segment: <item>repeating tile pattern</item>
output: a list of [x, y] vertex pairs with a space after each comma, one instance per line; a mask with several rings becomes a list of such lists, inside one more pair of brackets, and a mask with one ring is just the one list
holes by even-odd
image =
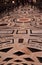
[[11, 12], [9, 12], [9, 16], [5, 15], [4, 17], [0, 19], [0, 65], [42, 65], [42, 13], [39, 13], [39, 10], [35, 9], [35, 10], [32, 8], [26, 6], [24, 7], [19, 7], [19, 9], [16, 9]]

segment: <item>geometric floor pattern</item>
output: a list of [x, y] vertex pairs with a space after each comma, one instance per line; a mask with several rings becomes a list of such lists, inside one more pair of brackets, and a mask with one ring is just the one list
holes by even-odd
[[0, 65], [42, 65], [42, 13], [39, 13], [39, 10], [35, 9], [35, 11], [33, 8], [26, 6], [24, 7], [19, 7], [19, 9], [16, 9], [11, 12], [9, 12], [9, 16], [7, 16], [7, 15], [0, 19]]

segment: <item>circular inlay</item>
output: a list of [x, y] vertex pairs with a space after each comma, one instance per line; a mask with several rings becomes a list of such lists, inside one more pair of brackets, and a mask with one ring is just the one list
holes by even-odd
[[18, 18], [17, 21], [20, 22], [28, 22], [32, 20], [29, 18]]

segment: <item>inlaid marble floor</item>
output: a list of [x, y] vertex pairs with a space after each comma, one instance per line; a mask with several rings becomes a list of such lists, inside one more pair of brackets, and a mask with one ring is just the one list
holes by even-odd
[[35, 9], [34, 11], [34, 9], [27, 6], [23, 7], [19, 7], [19, 9], [16, 9], [11, 12], [9, 12], [9, 16], [7, 15], [6, 15], [2, 18], [0, 20], [0, 65], [42, 65], [42, 13], [39, 13], [39, 10]]

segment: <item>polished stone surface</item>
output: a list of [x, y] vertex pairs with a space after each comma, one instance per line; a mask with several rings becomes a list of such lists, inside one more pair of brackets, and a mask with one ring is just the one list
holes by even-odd
[[39, 11], [36, 7], [35, 11], [33, 7], [32, 9], [29, 5], [29, 7], [27, 6], [21, 7], [20, 5], [19, 9], [16, 9], [10, 12], [9, 11], [9, 16], [7, 15], [8, 13], [5, 14], [4, 17], [3, 16], [0, 20], [0, 65], [3, 65], [1, 64], [6, 65], [42, 65], [42, 13], [39, 13]]

